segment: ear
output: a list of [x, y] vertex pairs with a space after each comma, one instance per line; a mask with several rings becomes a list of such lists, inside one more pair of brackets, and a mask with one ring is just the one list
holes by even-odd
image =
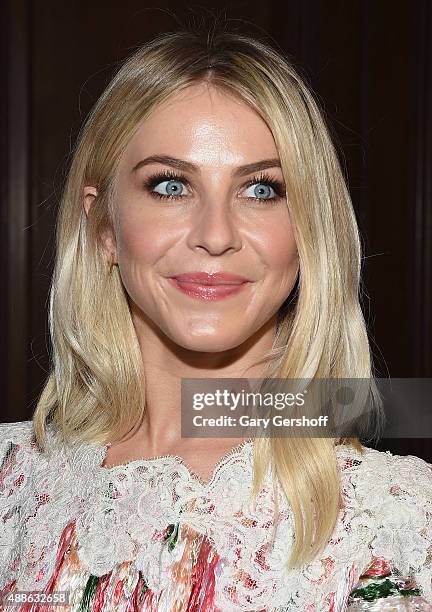
[[[108, 261], [113, 264], [117, 264], [117, 255], [115, 234], [112, 228], [107, 227], [102, 231], [101, 236], [104, 247], [107, 253]], [[98, 194], [96, 187], [92, 186], [84, 186], [83, 193], [83, 206], [86, 216], [88, 217], [90, 208]]]
[[98, 194], [96, 187], [90, 186], [84, 186], [83, 201], [83, 205], [86, 216], [88, 216], [89, 210], [91, 205]]

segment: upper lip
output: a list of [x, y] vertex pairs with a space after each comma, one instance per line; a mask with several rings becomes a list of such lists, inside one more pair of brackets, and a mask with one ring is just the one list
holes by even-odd
[[239, 275], [227, 272], [221, 272], [209, 273], [201, 271], [195, 271], [176, 275], [171, 277], [184, 282], [188, 282], [205, 285], [217, 285], [240, 284], [250, 280]]

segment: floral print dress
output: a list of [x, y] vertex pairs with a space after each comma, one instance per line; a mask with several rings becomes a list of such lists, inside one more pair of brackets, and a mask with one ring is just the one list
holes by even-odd
[[253, 478], [253, 440], [246, 440], [218, 462], [208, 483], [201, 481], [177, 455], [135, 460], [115, 467], [102, 467], [108, 447], [87, 443], [63, 445], [53, 425], [48, 425], [49, 454], [42, 453], [35, 443], [31, 420], [0, 425], [0, 610], [92, 612], [126, 611], [189, 612], [334, 612], [368, 610], [432, 610], [432, 465], [414, 456], [401, 457], [367, 448], [361, 453], [345, 444], [334, 447], [340, 472], [343, 503], [335, 529], [323, 552], [307, 566], [287, 571], [285, 567], [295, 536], [291, 509], [269, 469], [255, 504], [249, 499]]

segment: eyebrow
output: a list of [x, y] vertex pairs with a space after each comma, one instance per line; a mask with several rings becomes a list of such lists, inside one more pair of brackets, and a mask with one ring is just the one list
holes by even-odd
[[[185, 160], [165, 155], [152, 155], [138, 162], [132, 169], [131, 173], [135, 173], [139, 169], [147, 165], [157, 163], [164, 164], [180, 170], [192, 173], [200, 173], [199, 166]], [[269, 168], [276, 167], [281, 167], [280, 159], [276, 158], [266, 159], [244, 165], [239, 166], [232, 171], [232, 176], [243, 176]]]

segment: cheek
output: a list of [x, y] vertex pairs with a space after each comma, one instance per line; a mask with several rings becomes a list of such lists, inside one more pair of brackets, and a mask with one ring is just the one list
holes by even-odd
[[164, 265], [166, 255], [176, 241], [178, 229], [175, 224], [168, 223], [158, 215], [142, 215], [134, 214], [124, 215], [120, 221], [116, 235], [119, 270], [126, 292], [142, 311], [153, 317], [158, 308], [157, 304], [159, 292], [158, 281], [159, 274], [164, 276], [166, 271]]
[[153, 264], [161, 258], [168, 248], [172, 241], [172, 233], [166, 223], [162, 223], [160, 219], [150, 219], [143, 216], [137, 217], [135, 214], [135, 218], [131, 216], [121, 222], [117, 237], [117, 244], [119, 264], [127, 264], [138, 263], [143, 266]]
[[130, 298], [145, 312], [150, 306], [154, 289], [152, 279], [151, 270], [160, 256], [161, 246], [158, 236], [147, 224], [140, 222], [133, 223], [129, 221], [122, 224], [117, 234], [117, 256], [120, 276], [125, 289]]
[[278, 240], [275, 238], [272, 245], [272, 257], [271, 264], [272, 268], [277, 275], [284, 278], [289, 284], [295, 277], [297, 272], [298, 262], [299, 261], [296, 244], [295, 244], [294, 240], [289, 239], [285, 236]]
[[276, 276], [286, 275], [291, 277], [292, 273], [296, 271], [298, 260], [297, 248], [291, 223], [290, 224], [285, 217], [278, 222], [275, 222], [268, 226], [262, 226], [259, 238], [260, 250], [267, 269], [272, 276]]
[[273, 224], [273, 231], [261, 235], [261, 254], [266, 270], [266, 281], [263, 287], [265, 293], [268, 297], [269, 303], [280, 305], [287, 297], [290, 293], [295, 283], [297, 275], [299, 260], [296, 243], [294, 237], [292, 227], [283, 221], [280, 225]]

